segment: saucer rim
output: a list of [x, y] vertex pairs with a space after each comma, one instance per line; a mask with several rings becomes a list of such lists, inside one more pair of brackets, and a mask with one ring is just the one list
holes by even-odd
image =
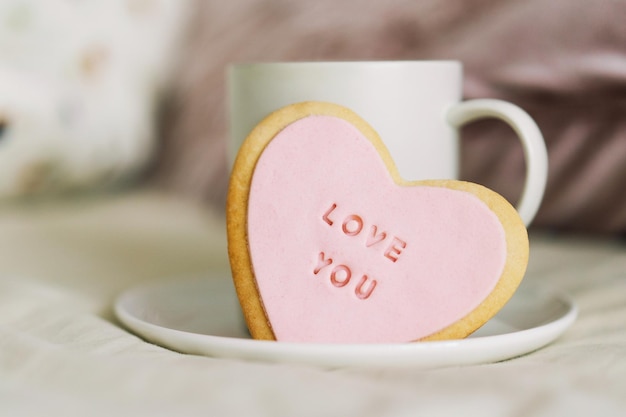
[[114, 304], [114, 315], [128, 330], [148, 341], [178, 352], [221, 358], [280, 363], [295, 363], [327, 368], [357, 367], [362, 368], [389, 368], [398, 367], [437, 368], [498, 362], [530, 353], [544, 347], [558, 338], [573, 324], [578, 315], [578, 309], [571, 297], [560, 291], [537, 285], [517, 290], [523, 296], [530, 297], [538, 291], [562, 304], [563, 310], [540, 325], [501, 334], [440, 341], [429, 341], [409, 343], [353, 344], [303, 343], [267, 341], [189, 332], [154, 323], [137, 316], [127, 306], [131, 298], [155, 289], [197, 283], [198, 279], [179, 281], [158, 281], [129, 288], [116, 297]]

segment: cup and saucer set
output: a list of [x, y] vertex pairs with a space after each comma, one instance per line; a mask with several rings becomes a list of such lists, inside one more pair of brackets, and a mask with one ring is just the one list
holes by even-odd
[[[209, 271], [206, 276], [145, 285], [127, 290], [116, 299], [115, 314], [124, 325], [144, 339], [179, 352], [225, 358], [312, 365], [327, 368], [436, 368], [497, 362], [530, 353], [556, 340], [576, 319], [578, 309], [567, 294], [523, 281], [530, 252], [526, 228], [532, 221], [543, 199], [548, 169], [547, 151], [540, 131], [530, 115], [512, 103], [491, 99], [462, 100], [462, 64], [455, 61], [391, 61], [387, 62], [333, 62], [241, 64], [230, 66], [228, 81], [231, 131], [230, 146], [232, 176], [227, 206], [227, 225], [232, 276]], [[483, 117], [499, 119], [515, 130], [524, 150], [527, 168], [524, 191], [516, 208], [487, 188], [458, 180], [459, 127]]]

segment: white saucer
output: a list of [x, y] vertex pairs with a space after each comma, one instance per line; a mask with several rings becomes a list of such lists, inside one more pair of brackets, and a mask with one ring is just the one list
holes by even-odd
[[568, 296], [540, 288], [521, 287], [507, 305], [491, 320], [467, 339], [436, 342], [424, 342], [400, 344], [343, 345], [333, 344], [303, 344], [250, 340], [240, 312], [239, 305], [229, 276], [212, 276], [200, 279], [153, 283], [129, 290], [119, 296], [115, 304], [115, 313], [123, 324], [146, 340], [179, 352], [225, 358], [304, 364], [331, 368], [344, 367], [377, 368], [434, 368], [495, 362], [516, 357], [541, 348], [558, 338], [574, 321], [578, 310]]

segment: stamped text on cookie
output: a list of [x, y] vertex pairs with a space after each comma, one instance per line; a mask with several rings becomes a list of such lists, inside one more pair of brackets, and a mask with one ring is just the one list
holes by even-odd
[[[359, 214], [349, 214], [344, 217], [336, 216], [337, 203], [332, 203], [322, 216], [322, 220], [327, 226], [336, 228], [338, 232], [350, 237], [363, 236], [360, 240], [365, 248], [377, 247], [384, 245], [385, 249], [382, 254], [384, 261], [396, 263], [407, 245], [405, 241], [395, 236], [391, 236], [374, 224], [368, 224]], [[319, 251], [316, 266], [313, 271], [315, 275], [328, 271], [330, 281], [336, 287], [341, 288], [349, 284], [353, 275], [352, 270], [349, 266], [336, 262], [332, 258], [328, 257], [324, 251]], [[370, 297], [377, 285], [377, 280], [370, 278], [367, 274], [363, 274], [359, 279], [354, 291], [357, 297], [364, 300]]]

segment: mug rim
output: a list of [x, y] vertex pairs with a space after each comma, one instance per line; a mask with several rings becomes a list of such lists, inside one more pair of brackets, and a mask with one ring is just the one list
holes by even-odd
[[432, 67], [441, 66], [462, 68], [462, 62], [458, 60], [367, 60], [341, 61], [270, 61], [248, 62], [233, 62], [228, 65], [229, 70], [247, 70], [257, 68], [293, 68], [316, 67], [320, 68], [337, 67], [390, 67], [427, 66]]

